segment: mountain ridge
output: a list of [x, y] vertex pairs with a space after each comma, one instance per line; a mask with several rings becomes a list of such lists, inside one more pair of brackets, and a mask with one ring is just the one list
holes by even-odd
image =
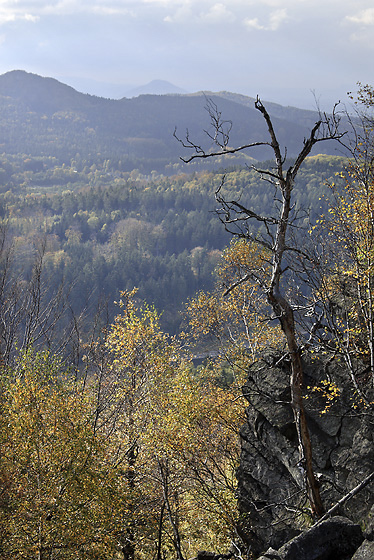
[[[209, 116], [206, 110], [207, 96], [218, 106], [223, 118], [233, 123], [229, 144], [233, 146], [255, 141], [268, 141], [267, 129], [262, 117], [253, 105], [253, 99], [228, 92], [200, 92], [193, 94], [143, 95], [115, 100], [81, 93], [56, 79], [43, 77], [23, 71], [16, 70], [0, 75], [0, 104], [1, 110], [0, 125], [1, 147], [5, 153], [23, 153], [33, 155], [50, 155], [67, 161], [79, 152], [88, 157], [118, 157], [126, 160], [129, 170], [143, 166], [163, 173], [166, 168], [177, 164], [180, 157], [192, 153], [175, 140], [174, 131], [183, 139], [188, 129], [189, 137], [208, 150], [210, 146], [204, 130], [209, 128]], [[298, 153], [301, 143], [311, 127], [318, 118], [318, 113], [284, 107], [271, 103], [266, 105], [270, 113], [281, 144], [286, 147], [289, 157]], [[273, 156], [266, 146], [247, 154], [262, 161]], [[323, 153], [334, 153], [333, 149], [324, 142]]]

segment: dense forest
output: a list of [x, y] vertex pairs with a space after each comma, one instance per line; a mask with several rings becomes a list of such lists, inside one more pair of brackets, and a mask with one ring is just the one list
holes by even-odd
[[[318, 128], [296, 137], [313, 116], [293, 110], [293, 119], [304, 119], [304, 125], [293, 122], [290, 152], [280, 152], [275, 129], [283, 146], [290, 131], [280, 108], [273, 117], [257, 99], [258, 124], [265, 117], [271, 140], [266, 146], [269, 159], [261, 162], [250, 150], [247, 155], [224, 157], [227, 144], [215, 143], [219, 154], [206, 164], [200, 136], [188, 136], [192, 166], [182, 166], [165, 151], [165, 160], [144, 150], [144, 137], [136, 155], [126, 156], [115, 130], [113, 102], [84, 96], [60, 84], [33, 77], [29, 103], [16, 96], [23, 73], [10, 73], [6, 81], [0, 77], [1, 131], [4, 141], [0, 162], [0, 335], [1, 339], [0, 496], [0, 559], [182, 560], [196, 556], [198, 550], [229, 550], [232, 558], [252, 558], [244, 533], [245, 512], [237, 510], [237, 473], [240, 457], [239, 431], [245, 419], [245, 404], [240, 391], [254, 362], [272, 352], [290, 373], [291, 406], [296, 419], [289, 429], [301, 450], [308, 445], [296, 420], [304, 415], [302, 377], [295, 381], [295, 362], [306, 353], [317, 353], [348, 368], [349, 415], [373, 414], [372, 378], [374, 365], [373, 242], [373, 187], [372, 88], [361, 88], [358, 98], [357, 144], [345, 139], [344, 120], [325, 115], [321, 138], [336, 142], [329, 155], [321, 153], [327, 142], [318, 143]], [[300, 484], [292, 517], [300, 529], [324, 514], [323, 491], [319, 511], [311, 472]], [[317, 414], [328, 414], [341, 391], [329, 374], [318, 387], [307, 388], [319, 397]], [[112, 123], [98, 145], [99, 120]], [[219, 99], [230, 102], [231, 94], [220, 94], [211, 107], [218, 110]], [[247, 111], [246, 100], [235, 101], [237, 111]], [[177, 98], [167, 96], [172, 119]], [[44, 97], [51, 86], [55, 92], [53, 99]], [[139, 117], [123, 108], [127, 119]], [[109, 108], [97, 116], [100, 103]], [[183, 148], [175, 139], [175, 154]], [[159, 131], [154, 122], [152, 141]]]
[[[25, 267], [25, 254], [29, 255], [28, 264], [32, 267], [33, 253], [41, 242], [45, 244], [45, 274], [51, 289], [55, 290], [62, 280], [71, 287], [70, 303], [78, 316], [89, 302], [103, 297], [109, 300], [113, 319], [113, 303], [121, 290], [139, 289], [138, 295], [163, 313], [162, 322], [168, 332], [176, 333], [181, 319], [178, 313], [186, 301], [198, 290], [211, 288], [213, 284], [213, 272], [222, 251], [231, 240], [215, 214], [214, 192], [222, 180], [223, 172], [197, 172], [169, 177], [157, 176], [144, 176], [137, 171], [125, 173], [113, 168], [108, 160], [101, 165], [89, 165], [78, 157], [67, 164], [58, 165], [54, 158], [32, 158], [20, 154], [16, 156], [3, 155], [0, 161], [2, 180], [0, 199], [2, 216], [9, 235], [16, 239], [17, 251]], [[313, 215], [303, 215], [303, 223], [314, 220], [323, 208], [322, 194], [327, 192], [327, 183], [335, 181], [335, 174], [342, 169], [344, 158], [335, 156], [315, 156], [309, 158], [298, 179], [297, 190], [297, 204], [302, 208], [313, 208]], [[225, 190], [232, 196], [241, 197], [243, 203], [250, 201], [259, 212], [267, 210], [273, 193], [265, 193], [257, 173], [252, 170], [234, 167], [225, 171]]]

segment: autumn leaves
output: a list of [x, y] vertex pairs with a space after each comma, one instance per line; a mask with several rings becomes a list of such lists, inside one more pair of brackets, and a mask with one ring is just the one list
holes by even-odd
[[32, 350], [20, 356], [14, 366], [4, 370], [2, 378], [0, 475], [2, 484], [0, 511], [1, 527], [0, 558], [115, 558], [118, 553], [124, 558], [176, 557], [185, 559], [203, 546], [226, 546], [234, 534], [236, 518], [235, 495], [235, 470], [238, 464], [238, 431], [243, 415], [243, 405], [235, 391], [218, 387], [210, 370], [203, 368], [198, 374], [186, 359], [179, 343], [161, 332], [158, 315], [154, 309], [137, 305], [135, 293], [122, 293], [120, 313], [102, 340], [88, 349], [87, 360], [89, 367], [79, 380], [58, 359], [47, 353], [35, 354]]

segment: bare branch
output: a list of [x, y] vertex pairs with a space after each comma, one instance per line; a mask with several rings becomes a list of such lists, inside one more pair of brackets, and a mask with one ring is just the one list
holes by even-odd
[[[309, 258], [307, 252], [290, 242], [290, 229], [295, 218], [293, 213], [295, 207], [292, 197], [294, 184], [298, 171], [316, 143], [329, 140], [341, 140], [345, 133], [339, 131], [339, 117], [335, 106], [331, 116], [321, 115], [319, 120], [315, 123], [308, 137], [303, 141], [303, 145], [293, 164], [285, 172], [284, 168], [285, 160], [275, 132], [271, 118], [258, 96], [254, 106], [262, 115], [265, 121], [270, 139], [268, 142], [252, 142], [236, 148], [228, 148], [228, 132], [232, 128], [222, 118], [216, 104], [212, 103], [207, 107], [214, 133], [207, 133], [209, 138], [221, 149], [208, 151], [190, 140], [188, 135], [182, 145], [193, 150], [194, 154], [188, 158], [180, 158], [187, 163], [197, 158], [205, 158], [218, 156], [264, 145], [271, 147], [275, 162], [275, 170], [256, 170], [263, 179], [275, 187], [273, 213], [268, 217], [259, 214], [237, 200], [227, 200], [222, 193], [224, 178], [216, 192], [216, 199], [220, 206], [217, 213], [226, 230], [235, 235], [246, 239], [267, 248], [271, 254], [270, 275], [261, 284], [265, 296], [285, 335], [291, 364], [290, 386], [291, 390], [291, 403], [299, 442], [300, 460], [305, 470], [307, 494], [314, 517], [321, 517], [324, 511], [319, 489], [319, 485], [314, 474], [312, 449], [303, 401], [302, 389], [303, 385], [303, 365], [301, 359], [302, 348], [299, 341], [292, 302], [281, 280], [286, 271], [291, 271], [293, 267], [288, 257], [293, 254], [305, 259]], [[255, 271], [249, 271], [227, 288], [225, 294], [249, 280], [258, 281]], [[249, 227], [255, 222], [266, 230], [254, 233]]]
[[179, 158], [185, 163], [189, 163], [196, 159], [203, 159], [225, 155], [232, 154], [242, 151], [246, 149], [251, 148], [258, 146], [265, 146], [270, 144], [266, 142], [255, 142], [243, 145], [239, 147], [235, 148], [225, 148], [219, 151], [215, 152], [205, 152], [203, 148], [189, 140], [188, 132], [187, 130], [186, 138], [187, 142], [183, 141], [177, 137], [176, 132], [174, 132], [174, 137], [181, 143], [183, 147], [188, 148], [193, 148], [196, 152], [195, 154], [187, 158], [183, 157]]
[[284, 159], [281, 154], [280, 147], [277, 139], [275, 133], [270, 117], [267, 111], [261, 101], [258, 95], [255, 104], [255, 108], [260, 111], [264, 118], [266, 122], [271, 140], [271, 146], [273, 150], [275, 157], [277, 168], [278, 174], [278, 178], [283, 178], [283, 167]]
[[196, 159], [203, 159], [236, 153], [247, 149], [259, 146], [272, 146], [267, 142], [254, 142], [242, 145], [238, 147], [232, 148], [228, 146], [232, 127], [232, 121], [222, 119], [222, 115], [214, 101], [210, 98], [206, 98], [206, 104], [205, 108], [210, 118], [211, 131], [203, 129], [206, 135], [219, 150], [204, 149], [202, 146], [191, 140], [188, 129], [186, 130], [186, 134], [184, 140], [177, 135], [177, 129], [175, 128], [173, 135], [180, 144], [185, 148], [193, 150], [194, 154], [188, 157], [180, 157], [181, 161], [188, 163]]
[[338, 510], [340, 506], [344, 505], [345, 503], [373, 481], [374, 479], [374, 472], [372, 472], [364, 479], [354, 488], [350, 491], [344, 496], [319, 519], [315, 524], [316, 525], [324, 521], [330, 517]]

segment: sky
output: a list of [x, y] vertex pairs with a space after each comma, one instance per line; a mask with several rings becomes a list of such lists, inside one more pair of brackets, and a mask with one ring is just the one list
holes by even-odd
[[132, 88], [146, 84], [155, 79], [168, 81], [188, 92], [225, 90], [252, 96], [259, 95], [264, 100], [313, 109], [317, 100], [322, 109], [328, 109], [336, 101], [345, 100], [347, 91], [357, 91], [357, 82], [374, 84], [374, 0], [64, 0], [0, 0], [0, 74], [17, 69], [55, 78], [85, 93], [116, 98], [122, 97]]

